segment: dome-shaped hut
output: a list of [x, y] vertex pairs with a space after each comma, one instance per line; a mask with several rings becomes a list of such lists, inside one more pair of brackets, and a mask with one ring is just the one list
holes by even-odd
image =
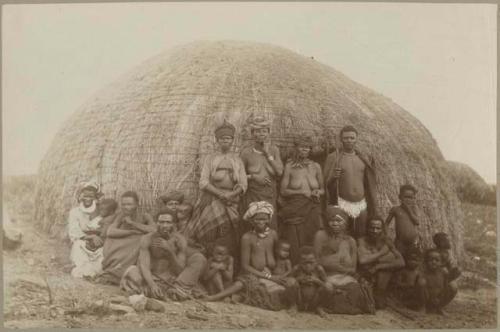
[[444, 231], [452, 235], [455, 254], [460, 258], [462, 251], [462, 217], [458, 199], [446, 171], [446, 163], [433, 137], [418, 120], [387, 98], [358, 84], [332, 68], [283, 48], [261, 43], [225, 41], [221, 42], [198, 42], [179, 47], [146, 61], [86, 103], [71, 116], [59, 131], [40, 166], [36, 197], [36, 219], [46, 231], [53, 232], [54, 226], [64, 224], [69, 210], [74, 201], [74, 192], [79, 182], [89, 178], [100, 180], [105, 196], [118, 197], [124, 191], [132, 189], [138, 191], [145, 209], [152, 209], [159, 194], [176, 189], [182, 190], [193, 200], [197, 194], [200, 162], [214, 147], [213, 131], [217, 121], [224, 117], [235, 125], [238, 131], [234, 146], [237, 151], [250, 139], [243, 129], [248, 116], [265, 113], [272, 121], [272, 138], [279, 147], [291, 146], [294, 134], [307, 132], [319, 144], [329, 137], [334, 137], [345, 124], [353, 124], [359, 131], [359, 148], [372, 154], [377, 164], [379, 203], [385, 213], [397, 200], [399, 185], [408, 182], [419, 188], [418, 199], [424, 215], [422, 230], [428, 244], [433, 232]]

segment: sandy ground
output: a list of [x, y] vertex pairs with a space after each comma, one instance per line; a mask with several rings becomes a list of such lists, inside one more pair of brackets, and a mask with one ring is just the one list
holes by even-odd
[[[75, 280], [69, 276], [67, 262], [67, 249], [59, 243], [39, 234], [27, 224], [18, 224], [24, 233], [24, 244], [15, 251], [4, 252], [4, 325], [9, 328], [64, 327], [92, 328], [159, 328], [170, 329], [201, 328], [310, 329], [423, 328], [496, 328], [497, 307], [495, 290], [491, 288], [482, 288], [474, 290], [462, 289], [456, 299], [447, 307], [445, 316], [419, 314], [408, 311], [402, 314], [391, 309], [379, 311], [374, 315], [329, 315], [325, 318], [306, 313], [299, 313], [292, 316], [285, 311], [273, 312], [238, 304], [220, 303], [207, 303], [216, 313], [206, 311], [200, 304], [190, 301], [181, 303], [171, 302], [165, 303], [166, 313], [145, 312], [121, 314], [102, 311], [92, 311], [88, 309], [91, 304], [99, 300], [108, 301], [111, 297], [123, 295], [116, 287], [93, 284], [84, 280]], [[67, 310], [83, 309], [83, 313], [68, 314]]]

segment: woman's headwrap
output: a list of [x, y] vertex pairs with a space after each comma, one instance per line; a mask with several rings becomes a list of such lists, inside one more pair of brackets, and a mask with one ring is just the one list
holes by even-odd
[[215, 133], [215, 137], [218, 138], [225, 136], [230, 136], [234, 138], [235, 133], [236, 129], [235, 128], [232, 124], [228, 122], [224, 119], [224, 120], [223, 124], [216, 128], [214, 132]]
[[102, 196], [100, 192], [100, 185], [94, 180], [90, 180], [88, 181], [84, 181], [80, 182], [77, 189], [76, 194], [77, 201], [81, 201], [80, 200], [81, 195], [84, 190], [90, 190], [94, 191], [96, 195], [96, 199]]
[[177, 201], [180, 203], [182, 203], [184, 199], [184, 194], [181, 192], [177, 191], [173, 191], [173, 192], [168, 193], [160, 196], [158, 199], [159, 200], [164, 204], [168, 203], [170, 201]]
[[261, 129], [265, 128], [270, 129], [271, 125], [271, 121], [263, 116], [255, 116], [250, 119], [249, 120], [249, 124], [251, 131], [255, 130], [256, 129]]
[[258, 202], [254, 202], [250, 203], [248, 208], [246, 212], [243, 217], [244, 220], [247, 221], [253, 218], [256, 214], [261, 213], [267, 214], [269, 215], [269, 219], [271, 219], [274, 212], [273, 205], [268, 202], [264, 201], [260, 201]]
[[335, 217], [341, 218], [345, 223], [347, 223], [349, 219], [349, 217], [346, 212], [343, 211], [340, 207], [332, 205], [328, 205], [326, 208], [326, 210], [327, 220], [328, 220]]

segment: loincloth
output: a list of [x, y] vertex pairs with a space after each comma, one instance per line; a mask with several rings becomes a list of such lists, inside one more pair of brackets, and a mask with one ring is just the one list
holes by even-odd
[[367, 204], [365, 199], [364, 198], [360, 201], [356, 202], [352, 202], [345, 200], [340, 197], [338, 197], [338, 206], [352, 218], [358, 218], [361, 213], [367, 209]]

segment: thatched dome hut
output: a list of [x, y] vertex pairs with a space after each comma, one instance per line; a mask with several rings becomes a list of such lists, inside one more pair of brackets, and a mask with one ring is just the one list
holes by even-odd
[[492, 184], [488, 184], [478, 173], [469, 166], [462, 163], [452, 161], [448, 161], [448, 168], [459, 199], [463, 202], [494, 206], [496, 205], [496, 186]]
[[151, 209], [157, 195], [175, 189], [184, 190], [192, 200], [197, 194], [200, 163], [214, 148], [213, 128], [224, 116], [238, 128], [235, 150], [248, 143], [249, 135], [244, 129], [245, 120], [254, 113], [265, 114], [272, 119], [272, 138], [281, 148], [291, 146], [293, 137], [299, 133], [309, 133], [319, 145], [328, 137], [334, 137], [343, 125], [352, 124], [360, 131], [359, 147], [374, 156], [378, 169], [380, 206], [386, 211], [397, 202], [398, 186], [409, 181], [419, 188], [418, 200], [425, 214], [422, 229], [427, 242], [434, 231], [445, 231], [452, 234], [455, 253], [460, 257], [463, 251], [461, 213], [459, 201], [446, 171], [446, 163], [433, 137], [418, 120], [387, 98], [354, 82], [339, 72], [310, 58], [273, 45], [249, 42], [224, 41], [220, 42], [198, 42], [179, 47], [159, 55], [140, 65], [78, 109], [62, 127], [40, 166], [36, 197], [36, 219], [46, 231], [54, 232], [54, 225], [64, 224], [68, 212], [74, 201], [74, 192], [79, 181], [94, 177], [101, 181], [103, 191], [107, 196], [117, 197], [126, 190], [133, 189], [140, 194], [144, 208]]

